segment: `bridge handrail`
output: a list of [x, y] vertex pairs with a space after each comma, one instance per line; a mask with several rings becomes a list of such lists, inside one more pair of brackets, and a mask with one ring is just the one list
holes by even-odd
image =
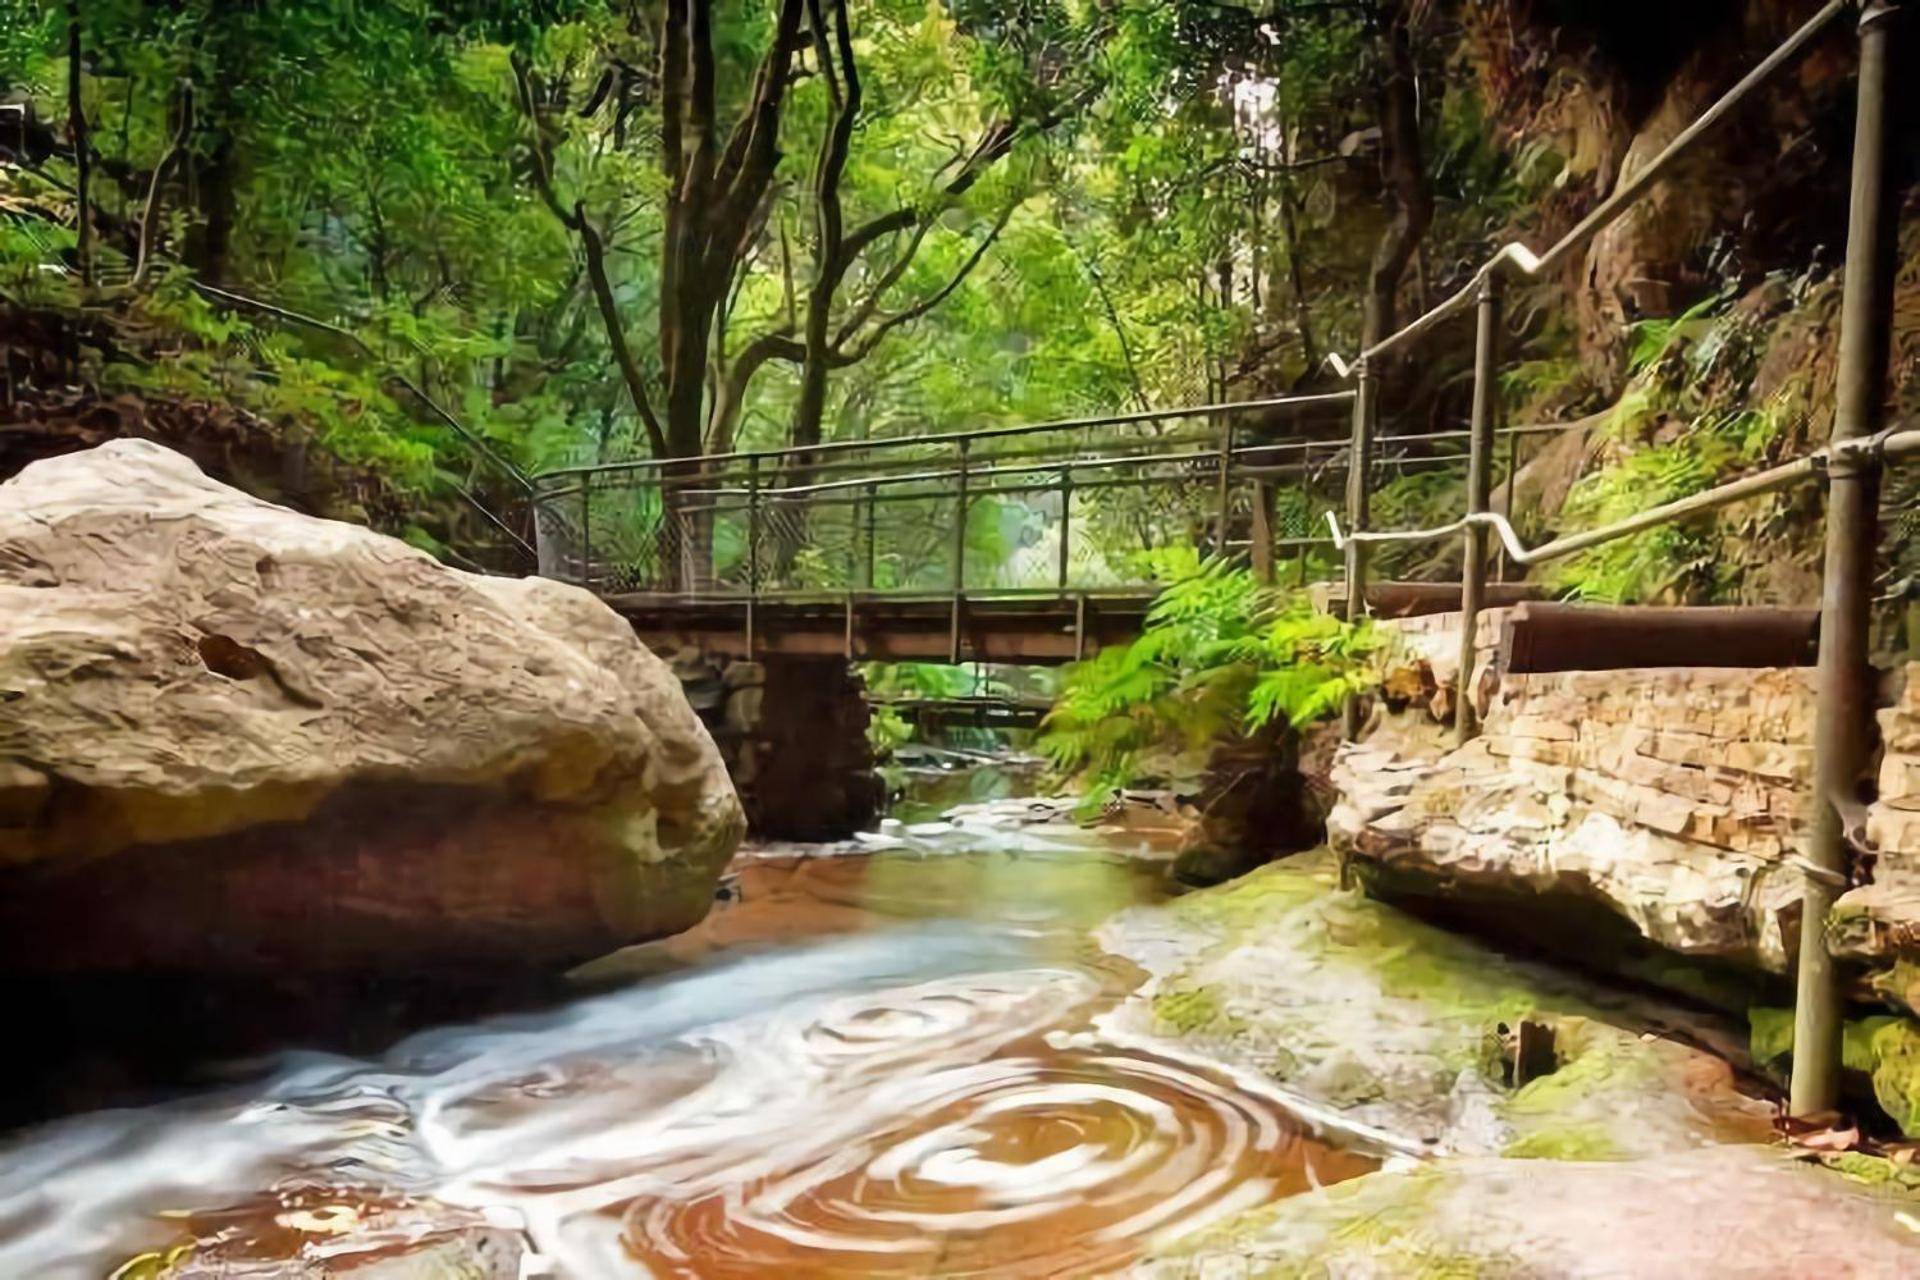
[[[1255, 459], [1292, 454], [1310, 455], [1317, 450], [1338, 452], [1351, 445], [1345, 434], [1336, 437], [1237, 444], [1229, 451], [1218, 448], [1182, 453], [1156, 453], [1116, 457], [1089, 453], [1089, 446], [1083, 443], [993, 454], [994, 464], [966, 468], [968, 477], [1089, 471], [1128, 465], [1216, 460], [1225, 452], [1250, 475], [1278, 468]], [[732, 496], [793, 497], [816, 493], [958, 479], [959, 469], [886, 474], [889, 468], [925, 465], [926, 459], [910, 458], [866, 463], [829, 463], [808, 469], [814, 472], [860, 469], [858, 477], [783, 487], [756, 483], [726, 485], [725, 480], [754, 475], [744, 463], [645, 481], [669, 487], [683, 497]], [[1391, 440], [1396, 445], [1470, 441], [1470, 427], [1396, 435]], [[1503, 439], [1565, 433], [1567, 423], [1548, 423], [1500, 427], [1495, 434]], [[538, 481], [632, 471], [626, 464], [609, 464], [606, 469], [589, 467], [540, 474]], [[1163, 438], [1154, 442], [1172, 447], [1218, 441], [1218, 433]], [[542, 488], [539, 495], [548, 502], [579, 494], [578, 484], [562, 488]], [[763, 454], [707, 456], [694, 461], [706, 462], [738, 457], [750, 462]], [[1443, 454], [1413, 461], [1463, 461], [1467, 454]], [[1025, 466], [1004, 465], [1007, 460], [1038, 459]], [[1105, 447], [1118, 448], [1143, 442], [1119, 441]], [[885, 443], [914, 443], [911, 438]]]
[[[1008, 465], [991, 465], [849, 479], [788, 486], [746, 485], [679, 489], [683, 497], [752, 497], [789, 499], [834, 492], [877, 489], [895, 485], [922, 484], [965, 478], [975, 480], [1024, 475], [1058, 475], [1063, 472], [1095, 471], [1160, 464], [1203, 462], [1219, 463], [1223, 455], [1237, 461], [1260, 455], [1309, 451], [1313, 448], [1345, 447], [1345, 439], [1335, 440], [1282, 442], [1178, 453], [1160, 453], [1057, 460]], [[1469, 433], [1463, 430], [1394, 438], [1396, 442], [1465, 438]], [[1565, 430], [1556, 424], [1546, 427], [1510, 428], [1500, 434], [1518, 435]], [[1447, 454], [1414, 461], [1419, 462], [1457, 462], [1465, 460], [1466, 454]], [[1280, 468], [1265, 466], [1260, 471], [1274, 471]], [[552, 496], [577, 492], [569, 489]]]
[[534, 474], [534, 483], [579, 475], [683, 468], [697, 464], [810, 457], [854, 450], [882, 450], [932, 446], [1018, 437], [1025, 435], [1201, 417], [1214, 417], [1262, 411], [1294, 412], [1351, 403], [1355, 395], [1352, 390], [1212, 404], [1071, 419], [980, 430], [862, 440], [828, 441], [819, 444], [703, 455], [697, 457], [632, 459], [551, 469]]

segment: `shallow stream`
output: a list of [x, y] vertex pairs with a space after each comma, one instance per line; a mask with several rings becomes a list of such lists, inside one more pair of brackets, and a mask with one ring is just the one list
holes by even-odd
[[449, 1229], [496, 1233], [532, 1249], [526, 1273], [560, 1276], [1073, 1276], [1123, 1267], [1160, 1235], [1374, 1169], [1373, 1156], [1324, 1144], [1259, 1085], [1102, 1041], [1091, 1022], [1143, 977], [1090, 942], [1090, 929], [1120, 909], [1166, 895], [1165, 860], [1134, 832], [1090, 839], [1060, 822], [981, 833], [931, 822], [849, 849], [748, 851], [737, 860], [721, 903], [700, 929], [587, 967], [588, 994], [551, 1011], [417, 1033], [376, 1060], [292, 1054], [251, 1082], [161, 1105], [78, 1116], [17, 1136], [0, 1158], [0, 1276], [304, 1275], [334, 1252], [371, 1265]]

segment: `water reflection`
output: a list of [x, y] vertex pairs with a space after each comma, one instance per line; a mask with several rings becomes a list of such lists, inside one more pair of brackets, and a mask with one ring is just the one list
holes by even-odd
[[285, 1275], [290, 1259], [382, 1258], [478, 1241], [510, 1276], [523, 1245], [555, 1276], [1063, 1276], [1113, 1268], [1165, 1229], [1366, 1170], [1371, 1160], [1316, 1144], [1272, 1101], [1213, 1075], [1100, 1044], [1087, 1027], [1135, 976], [1091, 949], [1083, 927], [1159, 891], [1158, 869], [1091, 851], [1038, 855], [1006, 852], [944, 856], [745, 857], [738, 867], [739, 896], [692, 934], [597, 967], [597, 978], [681, 967], [550, 1012], [419, 1034], [375, 1062], [319, 1054], [288, 1058], [266, 1083], [181, 1104], [78, 1118], [23, 1137], [0, 1157], [0, 1275], [97, 1276], [142, 1253], [138, 1274]]

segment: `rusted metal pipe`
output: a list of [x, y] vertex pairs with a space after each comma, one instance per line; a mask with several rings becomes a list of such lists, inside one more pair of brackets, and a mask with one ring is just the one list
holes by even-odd
[[1056, 587], [1064, 594], [1069, 580], [1073, 490], [1074, 486], [1072, 468], [1061, 468], [1059, 480], [1059, 490], [1061, 497], [1061, 519], [1059, 527], [1059, 543]]
[[953, 556], [952, 590], [953, 594], [950, 618], [949, 662], [958, 666], [961, 656], [962, 618], [965, 595], [965, 555], [968, 521], [970, 509], [968, 487], [969, 440], [963, 437], [956, 442], [957, 459], [956, 476], [956, 517], [952, 540]]
[[[1803, 880], [1790, 1112], [1804, 1116], [1832, 1109], [1839, 1101], [1844, 993], [1826, 938], [1826, 923], [1848, 872], [1846, 819], [1833, 797], [1854, 796], [1866, 777], [1873, 737], [1873, 678], [1869, 658], [1869, 627], [1881, 464], [1878, 451], [1837, 452], [1828, 463], [1828, 511], [1816, 703], [1814, 816], [1805, 851], [1813, 870]], [[1876, 435], [1884, 412], [1890, 354], [1897, 226], [1893, 193], [1885, 178], [1890, 64], [1901, 5], [1875, 0], [1865, 6], [1859, 23], [1860, 65], [1833, 445]]]
[[[1376, 413], [1377, 383], [1371, 367], [1364, 358], [1357, 369], [1346, 495], [1347, 516], [1351, 528], [1363, 531], [1368, 527], [1370, 508], [1370, 467]], [[1354, 624], [1366, 615], [1367, 543], [1354, 539], [1345, 548], [1345, 574], [1347, 591], [1346, 620]], [[1357, 739], [1362, 722], [1358, 698], [1349, 696], [1342, 710], [1343, 735], [1349, 741]]]
[[[1491, 473], [1497, 393], [1498, 329], [1501, 318], [1501, 285], [1498, 276], [1489, 274], [1482, 279], [1478, 300], [1470, 447], [1466, 492], [1469, 515], [1487, 513], [1491, 500]], [[1456, 743], [1463, 746], [1477, 734], [1478, 719], [1474, 701], [1473, 679], [1477, 656], [1477, 629], [1485, 591], [1488, 538], [1484, 525], [1470, 523], [1463, 532], [1460, 663], [1456, 678], [1454, 727]]]

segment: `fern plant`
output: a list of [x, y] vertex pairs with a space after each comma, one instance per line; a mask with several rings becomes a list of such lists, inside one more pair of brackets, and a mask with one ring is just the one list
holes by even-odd
[[1134, 780], [1142, 754], [1168, 744], [1199, 748], [1218, 738], [1251, 734], [1277, 722], [1300, 727], [1329, 714], [1374, 682], [1368, 658], [1381, 642], [1370, 624], [1351, 625], [1313, 610], [1304, 596], [1262, 584], [1251, 572], [1219, 557], [1202, 560], [1192, 551], [1152, 552], [1155, 575], [1166, 583], [1149, 610], [1141, 636], [1128, 645], [1110, 647], [1067, 671], [1059, 698], [1044, 721], [1035, 746], [1057, 771], [1083, 779], [1085, 805], [1095, 805]]

